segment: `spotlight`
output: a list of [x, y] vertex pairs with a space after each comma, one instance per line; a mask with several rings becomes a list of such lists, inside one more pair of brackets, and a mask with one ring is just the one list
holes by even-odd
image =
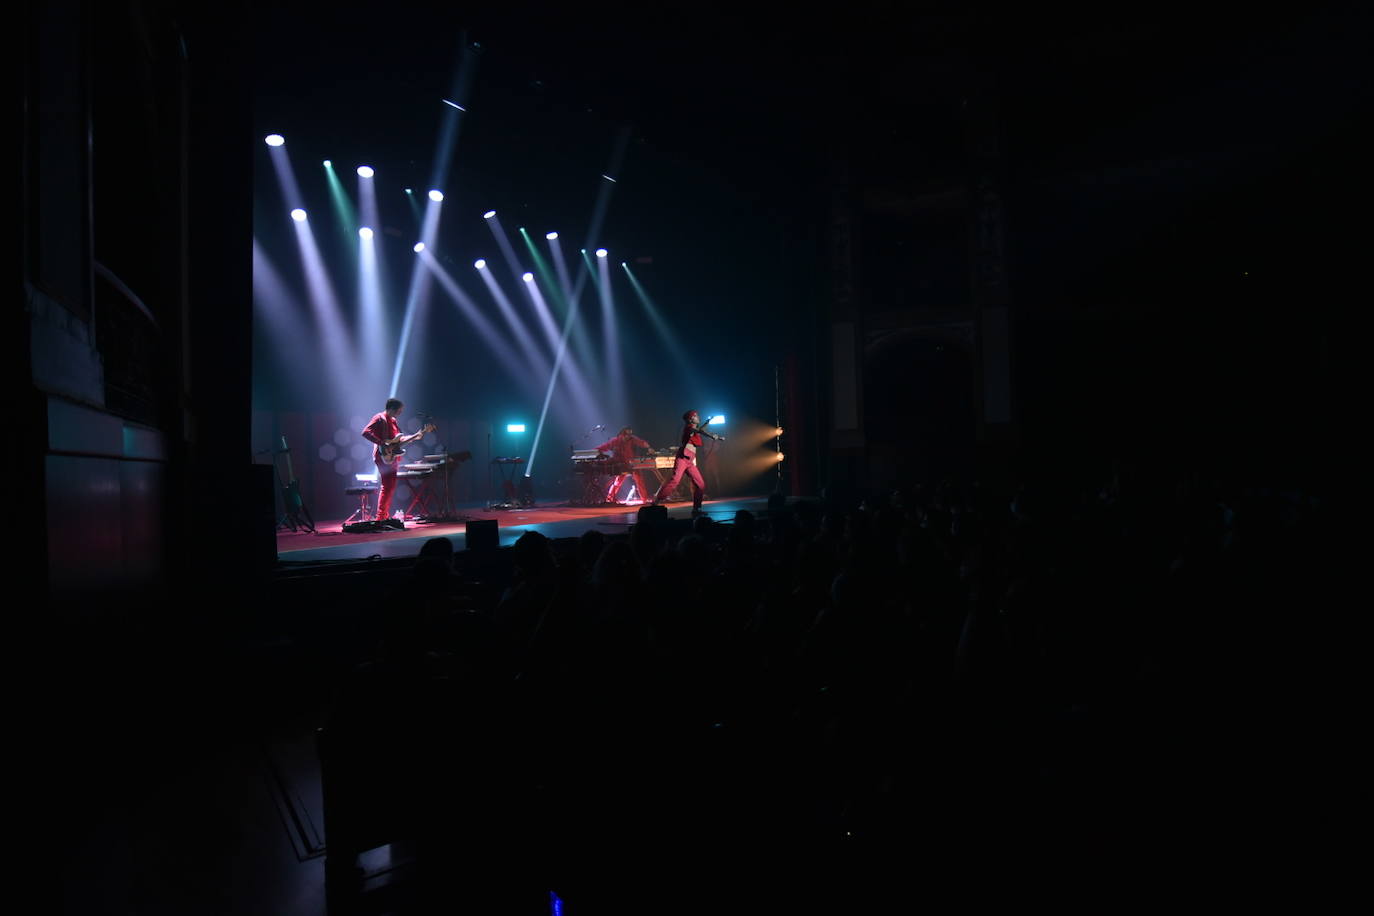
[[411, 188], [405, 188], [404, 192], [409, 195], [414, 193], [413, 192]]
[[368, 227], [361, 227], [358, 232], [359, 236], [365, 240], [369, 240], [373, 238], [373, 230]]
[[332, 169], [332, 161], [327, 159], [323, 161], [323, 166], [328, 169]]
[[357, 168], [357, 174], [363, 178], [372, 178], [374, 175], [374, 171], [372, 167], [364, 165]]
[[546, 239], [552, 241], [558, 238], [558, 232], [550, 232], [546, 234]]
[[279, 147], [285, 144], [284, 137], [278, 134], [270, 134], [265, 137], [265, 142], [272, 147]]
[[489, 210], [483, 214], [483, 219], [489, 219], [493, 218], [496, 214], [496, 210]]
[[479, 259], [474, 262], [474, 267], [479, 270], [482, 270], [486, 268], [486, 261], [483, 259]]
[[615, 184], [617, 180], [608, 175], [603, 174], [602, 177], [606, 180], [610, 181]]
[[460, 111], [467, 111], [464, 107], [454, 102], [447, 99], [441, 100], [446, 104]]
[[780, 452], [776, 453], [775, 462], [779, 462], [783, 461], [784, 457], [783, 453]]
[[595, 253], [598, 258], [606, 258], [608, 254], [608, 249], [598, 248]]
[[779, 427], [775, 429], [774, 434], [775, 437], [781, 436], [784, 432], [784, 428]]
[[526, 424], [508, 424], [506, 428], [508, 433], [522, 433], [526, 431]]
[[531, 272], [527, 272], [522, 275], [522, 279], [526, 282], [533, 282], [534, 278], [533, 274]]
[[413, 246], [413, 250], [416, 254], [424, 251], [426, 246], [423, 242], [418, 242]]
[[308, 218], [305, 210], [298, 208], [292, 210], [290, 214], [292, 219], [298, 222], [303, 222]]
[[436, 189], [429, 191], [428, 196], [431, 201], [438, 202], [442, 202], [444, 198], [443, 193]]
[[709, 418], [707, 422], [711, 424], [720, 425], [724, 425], [726, 421], [726, 417], [723, 415], [716, 415]]

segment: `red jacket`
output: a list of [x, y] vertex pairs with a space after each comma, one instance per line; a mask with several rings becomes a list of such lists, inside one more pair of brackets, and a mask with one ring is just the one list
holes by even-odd
[[684, 425], [681, 437], [681, 444], [676, 457], [691, 459], [695, 457], [696, 449], [702, 445], [702, 437], [697, 428], [688, 423]]
[[635, 459], [635, 449], [651, 449], [650, 443], [636, 436], [618, 436], [595, 447], [599, 451], [610, 452], [616, 460], [628, 462]]
[[395, 417], [388, 416], [384, 411], [375, 415], [361, 432], [362, 437], [374, 443], [373, 458], [374, 462], [378, 461], [380, 446], [383, 442], [397, 437], [401, 434], [399, 424]]

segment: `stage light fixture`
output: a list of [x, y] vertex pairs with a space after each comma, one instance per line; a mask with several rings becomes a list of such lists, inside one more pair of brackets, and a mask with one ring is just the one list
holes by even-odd
[[284, 137], [278, 134], [270, 134], [265, 137], [266, 144], [272, 147], [279, 147], [285, 144]]
[[443, 202], [444, 196], [442, 192], [436, 189], [429, 191], [428, 196], [431, 201], [436, 202]]
[[372, 178], [374, 175], [374, 170], [371, 166], [362, 165], [357, 168], [357, 174], [363, 178]]
[[524, 433], [526, 430], [526, 424], [508, 424], [505, 430], [509, 433]]
[[606, 258], [608, 254], [608, 249], [598, 248], [595, 253], [598, 258]]
[[467, 111], [464, 107], [452, 101], [447, 99], [443, 99], [444, 104], [446, 104], [460, 111]]
[[709, 418], [708, 423], [716, 425], [724, 425], [726, 421], [725, 415], [716, 415]]
[[474, 267], [479, 270], [482, 270], [486, 268], [486, 263], [485, 259], [479, 259], [474, 262]]
[[533, 282], [534, 276], [531, 272], [527, 272], [522, 275], [522, 279], [526, 282]]
[[483, 219], [492, 219], [496, 214], [496, 210], [489, 210], [483, 214]]
[[409, 195], [413, 194], [413, 190], [410, 188], [406, 188], [405, 187], [404, 192]]
[[780, 462], [784, 460], [784, 455], [780, 452], [776, 453], [775, 461]]
[[302, 222], [306, 221], [307, 217], [306, 211], [299, 208], [297, 208], [292, 210], [290, 214], [292, 219], [298, 222]]
[[784, 433], [784, 429], [780, 427], [776, 428], [774, 433], [775, 437], [780, 436]]
[[546, 234], [546, 239], [551, 241], [558, 239], [558, 234], [555, 230], [555, 232], [550, 232]]
[[617, 180], [608, 175], [603, 174], [602, 177], [606, 180], [610, 181], [615, 184]]
[[322, 161], [323, 166], [328, 169], [332, 169], [332, 161], [328, 159]]
[[359, 229], [358, 233], [361, 238], [365, 240], [369, 240], [373, 238], [373, 230], [369, 227], [364, 226]]
[[413, 251], [416, 253], [420, 253], [424, 251], [426, 246], [423, 242], [417, 242], [413, 247]]

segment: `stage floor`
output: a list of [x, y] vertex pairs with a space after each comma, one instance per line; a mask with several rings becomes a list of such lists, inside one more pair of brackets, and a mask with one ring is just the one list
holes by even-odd
[[[306, 563], [363, 560], [373, 557], [398, 558], [416, 556], [425, 540], [435, 537], [449, 538], [456, 552], [466, 548], [466, 520], [493, 519], [497, 520], [500, 546], [509, 546], [526, 531], [537, 531], [552, 539], [578, 537], [587, 530], [598, 529], [610, 534], [627, 532], [636, 519], [638, 506], [618, 506], [590, 507], [538, 503], [528, 508], [501, 510], [486, 509], [481, 505], [457, 509], [466, 519], [453, 522], [431, 523], [407, 520], [405, 529], [386, 532], [345, 533], [340, 520], [318, 523], [315, 533], [277, 531], [278, 563]], [[741, 497], [706, 501], [702, 510], [717, 522], [729, 522], [741, 508], [761, 515], [766, 509], [766, 497]], [[691, 502], [667, 505], [669, 518], [691, 518]]]

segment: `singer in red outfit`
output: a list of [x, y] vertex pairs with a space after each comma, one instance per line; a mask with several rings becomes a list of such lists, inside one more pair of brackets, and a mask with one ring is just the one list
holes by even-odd
[[632, 427], [625, 427], [620, 430], [618, 435], [596, 447], [598, 451], [610, 453], [616, 465], [616, 473], [606, 495], [607, 502], [618, 502], [617, 497], [626, 477], [632, 477], [641, 502], [651, 499], [651, 492], [645, 485], [643, 476], [639, 470], [631, 468], [631, 464], [636, 458], [636, 450], [641, 449], [648, 450], [652, 448], [647, 441], [634, 435]]
[[381, 446], [402, 436], [397, 418], [404, 410], [404, 403], [398, 398], [389, 398], [386, 403], [384, 411], [375, 415], [361, 432], [362, 437], [374, 443], [373, 459], [378, 471], [380, 487], [375, 521], [383, 521], [389, 517], [390, 507], [397, 482], [397, 464], [403, 459], [403, 452], [388, 460], [383, 459]]
[[702, 446], [703, 436], [722, 442], [725, 437], [712, 434], [699, 425], [700, 417], [698, 411], [690, 410], [683, 414], [684, 425], [671, 479], [665, 482], [655, 495], [652, 503], [656, 505], [662, 502], [676, 489], [685, 473], [693, 485], [693, 515], [700, 514], [705, 492], [704, 480], [696, 464], [697, 449]]

